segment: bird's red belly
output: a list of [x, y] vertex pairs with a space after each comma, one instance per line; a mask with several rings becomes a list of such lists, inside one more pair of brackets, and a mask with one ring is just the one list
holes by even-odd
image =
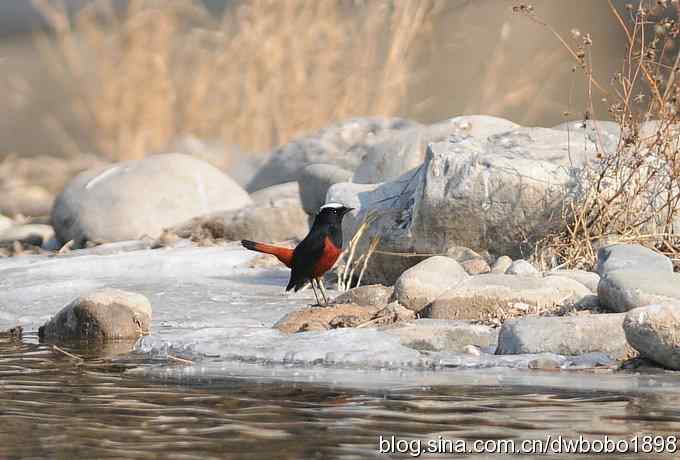
[[336, 247], [327, 236], [324, 242], [324, 249], [323, 253], [321, 257], [315, 266], [312, 275], [313, 278], [317, 278], [322, 276], [331, 269], [337, 260], [341, 253], [341, 249]]

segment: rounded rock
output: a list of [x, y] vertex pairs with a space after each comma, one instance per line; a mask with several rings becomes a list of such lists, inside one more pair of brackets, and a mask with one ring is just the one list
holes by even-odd
[[141, 294], [116, 289], [106, 288], [77, 298], [63, 308], [49, 321], [38, 330], [41, 338], [49, 340], [76, 340], [105, 341], [127, 339], [135, 339], [142, 335], [148, 334], [150, 329], [152, 310], [149, 300]]
[[675, 304], [652, 305], [633, 309], [626, 314], [623, 326], [626, 337], [631, 346], [637, 350], [641, 356], [656, 362], [670, 369], [680, 370], [680, 304]]
[[71, 181], [57, 198], [51, 216], [58, 239], [63, 242], [74, 240], [78, 247], [86, 241], [109, 242], [137, 239], [145, 235], [156, 238], [166, 229], [197, 216], [219, 211], [238, 209], [253, 203], [247, 193], [230, 178], [206, 162], [181, 154], [152, 155], [142, 160], [129, 161], [84, 172]]
[[407, 270], [399, 277], [395, 285], [395, 298], [402, 305], [417, 312], [422, 309], [448, 289], [453, 287], [470, 277], [455, 259], [443, 256], [433, 256], [421, 262]]

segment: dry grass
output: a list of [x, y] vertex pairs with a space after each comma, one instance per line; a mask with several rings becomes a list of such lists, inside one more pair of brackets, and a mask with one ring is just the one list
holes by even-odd
[[[610, 101], [609, 114], [621, 127], [620, 141], [615, 148], [605, 149], [601, 128], [594, 122], [598, 149], [597, 160], [582, 171], [581, 182], [583, 186], [580, 196], [565, 206], [564, 217], [567, 223], [566, 231], [549, 237], [539, 245], [537, 256], [543, 265], [589, 268], [594, 265], [598, 245], [611, 241], [639, 243], [664, 253], [680, 265], [680, 79], [676, 78], [680, 70], [680, 24], [677, 20], [677, 12], [669, 8], [671, 2], [643, 0], [629, 6], [622, 16], [610, 1], [612, 13], [617, 23], [623, 28], [626, 38], [626, 53], [619, 72], [611, 79], [610, 88], [605, 88], [592, 76], [591, 37], [575, 33], [573, 46], [558, 36], [586, 77], [589, 103], [584, 112], [586, 121], [596, 118], [592, 101], [599, 96]], [[535, 20], [535, 13], [524, 8], [519, 10]]]
[[[336, 263], [338, 276], [338, 289], [341, 293], [351, 288], [360, 286], [371, 257], [378, 247], [380, 243], [380, 237], [376, 236], [372, 237], [368, 245], [364, 250], [357, 254], [357, 251], [364, 236], [370, 227], [379, 217], [378, 211], [370, 211], [366, 216]], [[355, 275], [359, 276], [355, 284]]]
[[[58, 1], [33, 0], [50, 25], [53, 33], [36, 37], [43, 57], [50, 64], [50, 71], [73, 97], [72, 110], [101, 153], [113, 159], [130, 159], [167, 148], [177, 136], [188, 135], [221, 140], [249, 152], [265, 151], [301, 133], [311, 131], [338, 119], [361, 115], [395, 115], [401, 111], [414, 77], [414, 60], [428, 49], [429, 37], [440, 0], [407, 1], [385, 0], [249, 0], [229, 6], [221, 17], [216, 17], [197, 0], [131, 0], [127, 9], [114, 8], [114, 0], [95, 1], [70, 18]], [[75, 133], [62, 126], [53, 127], [72, 151], [78, 144]]]

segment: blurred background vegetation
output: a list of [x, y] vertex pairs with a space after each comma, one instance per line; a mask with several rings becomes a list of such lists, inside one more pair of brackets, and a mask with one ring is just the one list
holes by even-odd
[[[0, 105], [5, 111], [0, 120], [0, 155], [69, 157], [90, 153], [106, 159], [131, 159], [172, 148], [180, 137], [189, 136], [221, 144], [232, 163], [241, 155], [264, 152], [299, 135], [348, 117], [376, 115], [399, 116], [429, 122], [464, 114], [493, 114], [527, 125], [550, 126], [582, 116], [586, 101], [585, 80], [566, 50], [546, 27], [513, 13], [513, 0], [241, 0], [3, 0], [0, 4]], [[620, 67], [625, 38], [606, 1], [576, 0], [537, 0], [531, 4], [542, 19], [568, 40], [577, 31], [589, 32], [593, 39], [591, 54], [594, 74], [605, 81]], [[595, 117], [607, 118], [606, 103], [595, 107]], [[623, 8], [624, 2], [615, 1], [616, 8]]]

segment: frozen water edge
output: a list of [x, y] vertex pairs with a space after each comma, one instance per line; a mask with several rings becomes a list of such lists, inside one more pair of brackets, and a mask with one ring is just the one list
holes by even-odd
[[[535, 381], [536, 372], [522, 372], [512, 368], [525, 368], [536, 356], [526, 355], [506, 356], [423, 353], [401, 345], [396, 337], [374, 329], [346, 329], [285, 335], [270, 327], [287, 313], [314, 300], [310, 291], [287, 295], [283, 290], [289, 273], [284, 269], [250, 269], [246, 264], [255, 256], [235, 244], [208, 248], [186, 247], [158, 249], [140, 249], [133, 244], [116, 246], [125, 252], [110, 253], [100, 246], [95, 254], [85, 251], [66, 257], [22, 257], [0, 260], [0, 330], [21, 324], [28, 331], [34, 331], [73, 298], [98, 288], [112, 287], [140, 292], [148, 296], [153, 306], [152, 334], [138, 341], [137, 351], [151, 355], [163, 355], [169, 352], [195, 360], [196, 364], [188, 368], [172, 365], [151, 368], [145, 372], [190, 383], [195, 379], [237, 376], [252, 378], [267, 378], [275, 368], [277, 378], [293, 380], [310, 378], [317, 382], [343, 381], [352, 385], [353, 379], [338, 376], [355, 376], [357, 386], [374, 382], [383, 385], [432, 382], [489, 381], [501, 384], [497, 377], [504, 376], [505, 382], [512, 381], [510, 376]], [[548, 357], [564, 367], [589, 364], [601, 358], [595, 357], [580, 360], [552, 355]], [[592, 383], [601, 382], [614, 376], [597, 375]]]
[[224, 247], [132, 250], [113, 254], [99, 253], [67, 257], [21, 257], [0, 261], [0, 328], [5, 329], [20, 324], [28, 331], [34, 331], [73, 298], [98, 288], [111, 287], [139, 292], [148, 296], [153, 306], [152, 334], [138, 342], [137, 350], [148, 353], [162, 353], [168, 349], [196, 358], [205, 356], [227, 360], [312, 363], [321, 361], [374, 366], [389, 366], [411, 365], [419, 360], [419, 352], [400, 345], [397, 338], [375, 330], [340, 330], [287, 336], [270, 327], [288, 312], [312, 302], [313, 296], [310, 291], [294, 294], [283, 292], [289, 274], [286, 269], [257, 270], [245, 267], [254, 254], [232, 244]]
[[402, 391], [416, 388], [420, 389], [436, 386], [449, 386], [528, 387], [557, 389], [567, 391], [584, 391], [626, 393], [680, 393], [677, 377], [675, 373], [637, 374], [627, 372], [609, 373], [534, 371], [523, 369], [499, 367], [488, 368], [444, 369], [439, 370], [410, 368], [396, 369], [353, 368], [333, 366], [302, 366], [275, 364], [266, 365], [233, 361], [219, 363], [201, 363], [189, 366], [158, 366], [137, 369], [131, 372], [150, 379], [176, 383], [200, 385], [219, 385], [235, 379], [246, 379], [264, 383], [279, 382], [305, 383], [340, 388], [348, 388], [369, 391]]

